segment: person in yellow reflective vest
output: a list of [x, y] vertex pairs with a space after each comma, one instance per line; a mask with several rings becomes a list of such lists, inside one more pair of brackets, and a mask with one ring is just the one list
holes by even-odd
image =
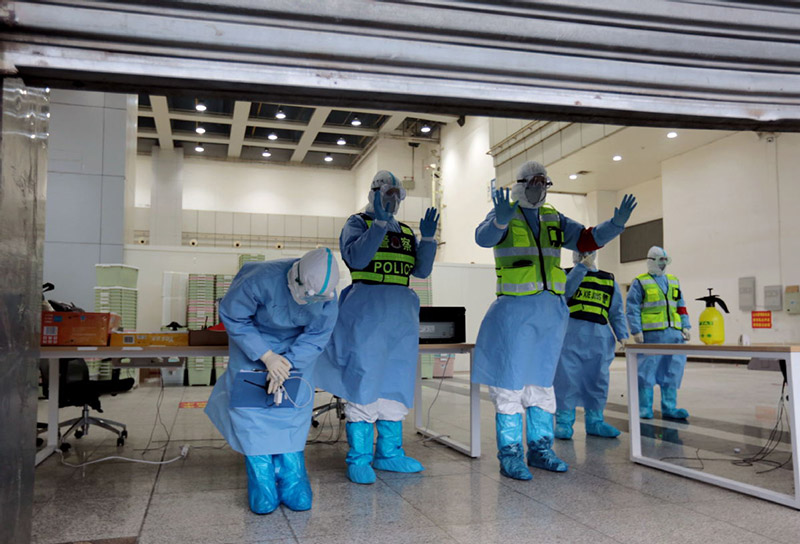
[[[626, 311], [630, 331], [636, 343], [683, 343], [689, 341], [691, 324], [677, 277], [666, 273], [667, 266], [671, 263], [671, 259], [663, 248], [654, 245], [648, 252], [647, 261], [648, 272], [635, 278], [628, 293]], [[681, 386], [686, 360], [684, 355], [640, 356], [638, 360], [638, 375], [640, 418], [652, 419], [653, 390], [656, 383], [661, 387], [662, 418], [683, 420], [689, 417], [688, 411], [677, 407], [677, 391]]]
[[[431, 274], [437, 247], [435, 237], [438, 221], [437, 209], [430, 207], [420, 222], [421, 241], [417, 239], [412, 229], [394, 218], [405, 195], [402, 183], [390, 172], [382, 170], [373, 179], [365, 212], [353, 215], [347, 221], [340, 236], [340, 247], [343, 260], [350, 270], [353, 283], [342, 291], [340, 298], [339, 317], [330, 342], [316, 366], [316, 382], [319, 387], [348, 401], [345, 409], [347, 438], [350, 449], [346, 458], [348, 478], [354, 483], [369, 484], [376, 482], [374, 469], [410, 473], [425, 470], [418, 461], [405, 455], [402, 445], [402, 422], [413, 403], [419, 341], [419, 297], [409, 287], [409, 276], [424, 278]], [[374, 426], [379, 433], [373, 454]]]
[[494, 207], [476, 230], [475, 239], [479, 246], [494, 249], [497, 277], [496, 298], [482, 321], [475, 348], [472, 382], [487, 384], [496, 410], [496, 428], [500, 473], [509, 478], [529, 480], [533, 477], [526, 466], [522, 443], [522, 413], [526, 414], [528, 451], [527, 465], [561, 473], [567, 470], [567, 464], [556, 456], [552, 449], [554, 433], [553, 417], [556, 407], [553, 382], [569, 315], [564, 296], [566, 275], [560, 267], [561, 247], [584, 252], [596, 250], [620, 234], [636, 205], [633, 195], [625, 195], [613, 218], [589, 229], [560, 213], [545, 201], [547, 189], [552, 184], [543, 165], [531, 160], [520, 167], [509, 199], [509, 189], [496, 190], [493, 196]]
[[557, 407], [555, 437], [561, 439], [572, 439], [576, 406], [584, 406], [584, 412], [586, 433], [595, 436], [613, 438], [619, 435], [620, 431], [604, 421], [603, 413], [607, 401], [609, 384], [609, 367], [615, 356], [615, 337], [621, 343], [629, 337], [623, 304], [623, 296], [613, 274], [597, 269], [595, 251], [587, 253], [573, 252], [574, 268], [568, 272], [566, 292], [570, 317], [554, 382]]

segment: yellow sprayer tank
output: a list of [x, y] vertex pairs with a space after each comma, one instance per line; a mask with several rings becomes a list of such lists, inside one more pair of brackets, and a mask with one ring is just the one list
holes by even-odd
[[727, 313], [729, 313], [724, 301], [716, 295], [712, 294], [712, 288], [708, 288], [709, 294], [710, 295], [696, 299], [706, 302], [706, 309], [700, 314], [699, 321], [699, 330], [700, 340], [707, 345], [716, 345], [723, 344], [725, 339], [724, 326], [724, 319], [722, 313], [716, 309], [715, 304], [718, 304]]

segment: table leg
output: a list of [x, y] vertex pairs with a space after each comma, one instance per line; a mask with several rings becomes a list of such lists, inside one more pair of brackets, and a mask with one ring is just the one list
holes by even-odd
[[59, 414], [59, 387], [60, 383], [59, 378], [59, 359], [48, 359], [49, 366], [48, 373], [48, 417], [47, 422], [48, 426], [46, 435], [47, 439], [46, 444], [36, 455], [35, 462], [36, 466], [43, 461], [58, 448]]
[[470, 388], [470, 456], [473, 458], [479, 458], [481, 454], [481, 427], [480, 404], [480, 384], [471, 381], [473, 370], [473, 350], [469, 350]]
[[639, 411], [638, 386], [638, 357], [636, 353], [626, 352], [626, 366], [628, 382], [628, 396], [630, 447], [630, 451], [631, 461], [641, 457], [641, 433]]

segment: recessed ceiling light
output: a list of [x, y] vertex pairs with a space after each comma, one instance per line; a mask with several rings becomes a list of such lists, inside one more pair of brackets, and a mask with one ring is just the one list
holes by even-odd
[[51, 115], [50, 112], [47, 112], [46, 114], [46, 118], [48, 118], [49, 119]]
[[48, 87], [46, 87], [45, 90], [46, 93], [49, 93], [50, 92], [50, 88]]
[[202, 102], [198, 102], [195, 106], [196, 111], [201, 112], [203, 112], [207, 110], [207, 106]]
[[202, 145], [198, 144], [195, 148], [195, 151], [199, 153], [200, 153], [204, 152], [204, 148]]
[[678, 133], [673, 131], [667, 133], [667, 138], [672, 139], [677, 137], [678, 135]]
[[351, 121], [351, 125], [354, 126], [359, 126], [362, 124], [358, 117], [356, 115]]
[[578, 175], [576, 174], [570, 174], [569, 177], [570, 180], [574, 180], [578, 178]]
[[431, 131], [431, 127], [429, 125], [425, 124], [421, 127], [420, 131], [423, 133], [428, 133]]
[[285, 119], [286, 118], [286, 114], [285, 113], [282, 109], [278, 109], [275, 115], [275, 118], [281, 120]]
[[430, 163], [430, 168], [436, 168], [437, 166], [437, 164], [435, 163]]
[[268, 135], [268, 139], [273, 141], [278, 139], [278, 135], [276, 133], [272, 132]]
[[272, 155], [269, 149], [267, 148], [266, 147], [262, 153], [262, 157], [268, 158], [269, 157]]
[[622, 156], [618, 155], [616, 155], [612, 157], [613, 162], [614, 161], [617, 162], [622, 160]]
[[331, 154], [326, 154], [325, 158], [324, 156], [324, 161], [327, 162], [332, 162], [333, 160], [333, 156], [332, 158]]
[[337, 141], [337, 145], [344, 146], [342, 145], [346, 145], [346, 140], [342, 137], [340, 137]]
[[206, 131], [206, 129], [201, 126], [197, 126], [199, 127], [196, 127], [196, 133], [201, 135], [205, 133]]

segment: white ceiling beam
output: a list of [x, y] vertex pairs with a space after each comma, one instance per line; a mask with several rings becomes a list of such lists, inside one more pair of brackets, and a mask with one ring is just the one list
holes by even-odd
[[308, 152], [313, 144], [321, 128], [327, 119], [331, 111], [331, 108], [321, 108], [316, 108], [292, 156], [289, 162], [302, 162]]
[[163, 96], [150, 95], [150, 100], [158, 138], [159, 146], [163, 149], [173, 149], [172, 133], [168, 108], [167, 98]]
[[251, 102], [247, 101], [236, 101], [234, 106], [233, 115], [233, 121], [230, 130], [230, 141], [228, 145], [228, 158], [238, 158], [240, 157], [251, 106]]
[[380, 129], [380, 133], [386, 133], [391, 132], [397, 129], [402, 123], [405, 120], [406, 116], [405, 114], [391, 114], [388, 118], [383, 124]]
[[[378, 110], [354, 108], [337, 107], [332, 110], [352, 112], [357, 115], [360, 114], [369, 114], [390, 116], [399, 115], [441, 123], [448, 123], [457, 121], [459, 117], [458, 115], [437, 114], [431, 113]], [[295, 107], [302, 107], [306, 108], [310, 106], [298, 105], [291, 105]], [[288, 106], [290, 104], [283, 104]]]

